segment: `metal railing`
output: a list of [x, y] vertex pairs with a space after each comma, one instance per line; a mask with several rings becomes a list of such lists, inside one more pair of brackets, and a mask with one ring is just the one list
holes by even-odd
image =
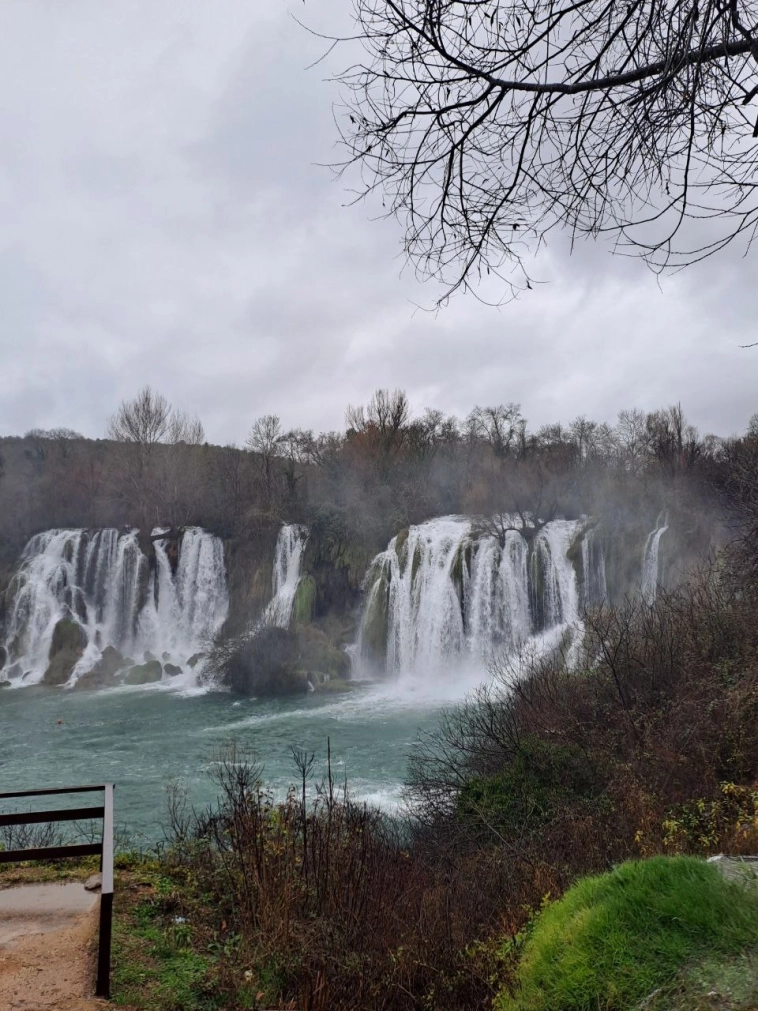
[[0, 827], [9, 826], [80, 821], [102, 818], [103, 828], [101, 842], [61, 845], [24, 849], [0, 850], [0, 864], [13, 862], [58, 860], [99, 854], [102, 880], [100, 902], [99, 937], [96, 988], [96, 996], [109, 998], [113, 902], [114, 861], [113, 802], [114, 783], [104, 785], [7, 792], [0, 793], [0, 800], [97, 792], [104, 791], [104, 805], [6, 814], [0, 814]]

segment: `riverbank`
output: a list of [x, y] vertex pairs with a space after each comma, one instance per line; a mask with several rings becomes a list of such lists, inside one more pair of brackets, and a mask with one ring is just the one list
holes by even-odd
[[[461, 1006], [486, 1008], [492, 1005], [512, 1011], [575, 1011], [596, 1006], [621, 1011], [632, 1006], [623, 994], [634, 991], [634, 1007], [640, 1006], [639, 994], [655, 1011], [753, 1011], [758, 1000], [758, 948], [753, 927], [758, 913], [754, 874], [732, 866], [722, 878], [715, 867], [695, 858], [658, 858], [623, 865], [611, 875], [580, 879], [561, 901], [548, 904], [519, 935], [473, 941], [461, 970], [471, 978], [450, 977], [444, 989], [464, 988], [488, 967], [491, 995]], [[283, 987], [301, 963], [309, 963], [308, 951], [277, 963], [261, 937], [251, 949], [250, 938], [239, 933], [239, 918], [229, 919], [218, 898], [208, 893], [192, 865], [179, 863], [174, 857], [122, 854], [117, 860], [111, 1005], [126, 1011], [223, 1011], [293, 1006]], [[97, 1011], [110, 1005], [93, 999], [96, 910], [65, 923], [50, 923], [10, 946], [0, 944], [0, 1000], [13, 1011]], [[95, 867], [94, 859], [48, 865], [5, 867], [0, 873], [0, 899], [8, 886], [36, 882], [83, 882]], [[342, 1009], [368, 1006], [353, 999], [329, 1000], [326, 978], [315, 973], [308, 989], [309, 1007]], [[439, 979], [417, 1006], [450, 1006], [439, 990]], [[620, 963], [614, 949], [622, 934], [626, 962]], [[346, 971], [345, 952], [334, 949], [333, 958]], [[314, 944], [326, 923], [316, 921], [312, 926]], [[397, 949], [393, 960], [402, 962], [403, 952]], [[602, 926], [609, 915], [614, 929]]]

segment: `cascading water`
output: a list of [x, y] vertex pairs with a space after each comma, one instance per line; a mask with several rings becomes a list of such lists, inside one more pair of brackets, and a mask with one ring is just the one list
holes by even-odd
[[300, 578], [301, 561], [308, 535], [307, 527], [295, 524], [288, 524], [281, 527], [276, 543], [272, 582], [272, 599], [266, 608], [263, 624], [288, 628], [291, 622], [294, 602]]
[[594, 526], [587, 529], [581, 541], [582, 561], [582, 574], [581, 599], [583, 607], [591, 607], [599, 605], [607, 601], [608, 595], [604, 554], [601, 540], [596, 535], [596, 530]]
[[480, 666], [497, 651], [516, 651], [531, 639], [536, 643], [559, 640], [561, 632], [576, 623], [579, 617], [579, 592], [576, 573], [567, 553], [583, 526], [579, 521], [556, 521], [547, 524], [528, 539], [516, 530], [507, 531], [502, 540], [490, 535], [477, 535], [467, 517], [446, 517], [426, 522], [393, 539], [387, 550], [375, 559], [366, 582], [367, 597], [359, 635], [359, 656], [364, 665], [377, 664], [390, 673], [433, 678], [440, 671], [468, 661]]
[[43, 678], [57, 621], [66, 617], [81, 626], [84, 651], [71, 676], [72, 681], [95, 665], [107, 645], [141, 663], [146, 653], [165, 658], [167, 654], [178, 666], [202, 649], [225, 620], [229, 606], [222, 541], [199, 528], [186, 528], [181, 535], [176, 558], [177, 540], [159, 536], [167, 531], [156, 530], [152, 537], [155, 555], [153, 567], [140, 547], [137, 531], [120, 532], [114, 529], [88, 530], [53, 530], [34, 536], [26, 546], [8, 592], [9, 604], [5, 638], [6, 666], [0, 674], [15, 682], [33, 683]]
[[661, 539], [668, 529], [668, 520], [666, 516], [659, 516], [655, 529], [649, 534], [645, 544], [643, 556], [641, 590], [642, 597], [648, 604], [652, 604], [655, 600], [660, 579], [660, 568], [659, 559]]

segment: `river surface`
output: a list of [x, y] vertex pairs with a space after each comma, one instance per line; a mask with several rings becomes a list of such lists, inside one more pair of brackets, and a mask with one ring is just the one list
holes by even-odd
[[[444, 699], [387, 684], [361, 687], [347, 694], [316, 694], [285, 700], [240, 699], [222, 692], [182, 693], [155, 686], [88, 692], [30, 687], [0, 692], [0, 791], [108, 782], [116, 783], [116, 820], [132, 843], [139, 845], [159, 840], [166, 817], [166, 786], [173, 781], [183, 784], [193, 805], [210, 804], [216, 793], [210, 774], [221, 747], [232, 741], [257, 753], [264, 766], [263, 783], [281, 797], [297, 777], [292, 757], [293, 746], [317, 753], [316, 778], [326, 771], [327, 739], [331, 741], [334, 777], [341, 782], [346, 776], [353, 796], [392, 810], [401, 800], [409, 750], [417, 734], [436, 725]], [[461, 696], [462, 690], [452, 690], [447, 700]]]

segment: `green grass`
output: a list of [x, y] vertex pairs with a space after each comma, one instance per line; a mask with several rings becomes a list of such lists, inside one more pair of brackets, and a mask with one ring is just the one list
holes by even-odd
[[115, 1005], [141, 1011], [214, 1011], [223, 1006], [215, 971], [217, 959], [206, 949], [202, 939], [197, 937], [194, 925], [186, 918], [176, 916], [172, 909], [177, 884], [163, 874], [159, 864], [145, 860], [121, 874], [116, 893], [116, 912], [114, 923], [112, 998]]
[[[705, 984], [697, 983], [695, 969], [698, 964], [706, 976], [731, 965], [745, 969], [738, 956], [758, 946], [758, 895], [755, 889], [723, 878], [714, 865], [689, 857], [659, 857], [648, 860], [628, 862], [605, 875], [582, 879], [557, 902], [546, 908], [536, 921], [532, 935], [526, 942], [517, 975], [518, 988], [514, 996], [502, 992], [497, 1001], [498, 1011], [625, 1011], [658, 1001], [658, 1007], [736, 1007], [740, 1004], [696, 1004], [693, 994]], [[675, 993], [686, 999], [688, 985], [694, 1001], [675, 1004]], [[739, 986], [749, 986], [743, 970]]]
[[758, 955], [753, 952], [729, 958], [708, 956], [684, 971], [676, 988], [672, 991], [658, 995], [650, 1004], [648, 1011], [754, 1011], [758, 1006]]

